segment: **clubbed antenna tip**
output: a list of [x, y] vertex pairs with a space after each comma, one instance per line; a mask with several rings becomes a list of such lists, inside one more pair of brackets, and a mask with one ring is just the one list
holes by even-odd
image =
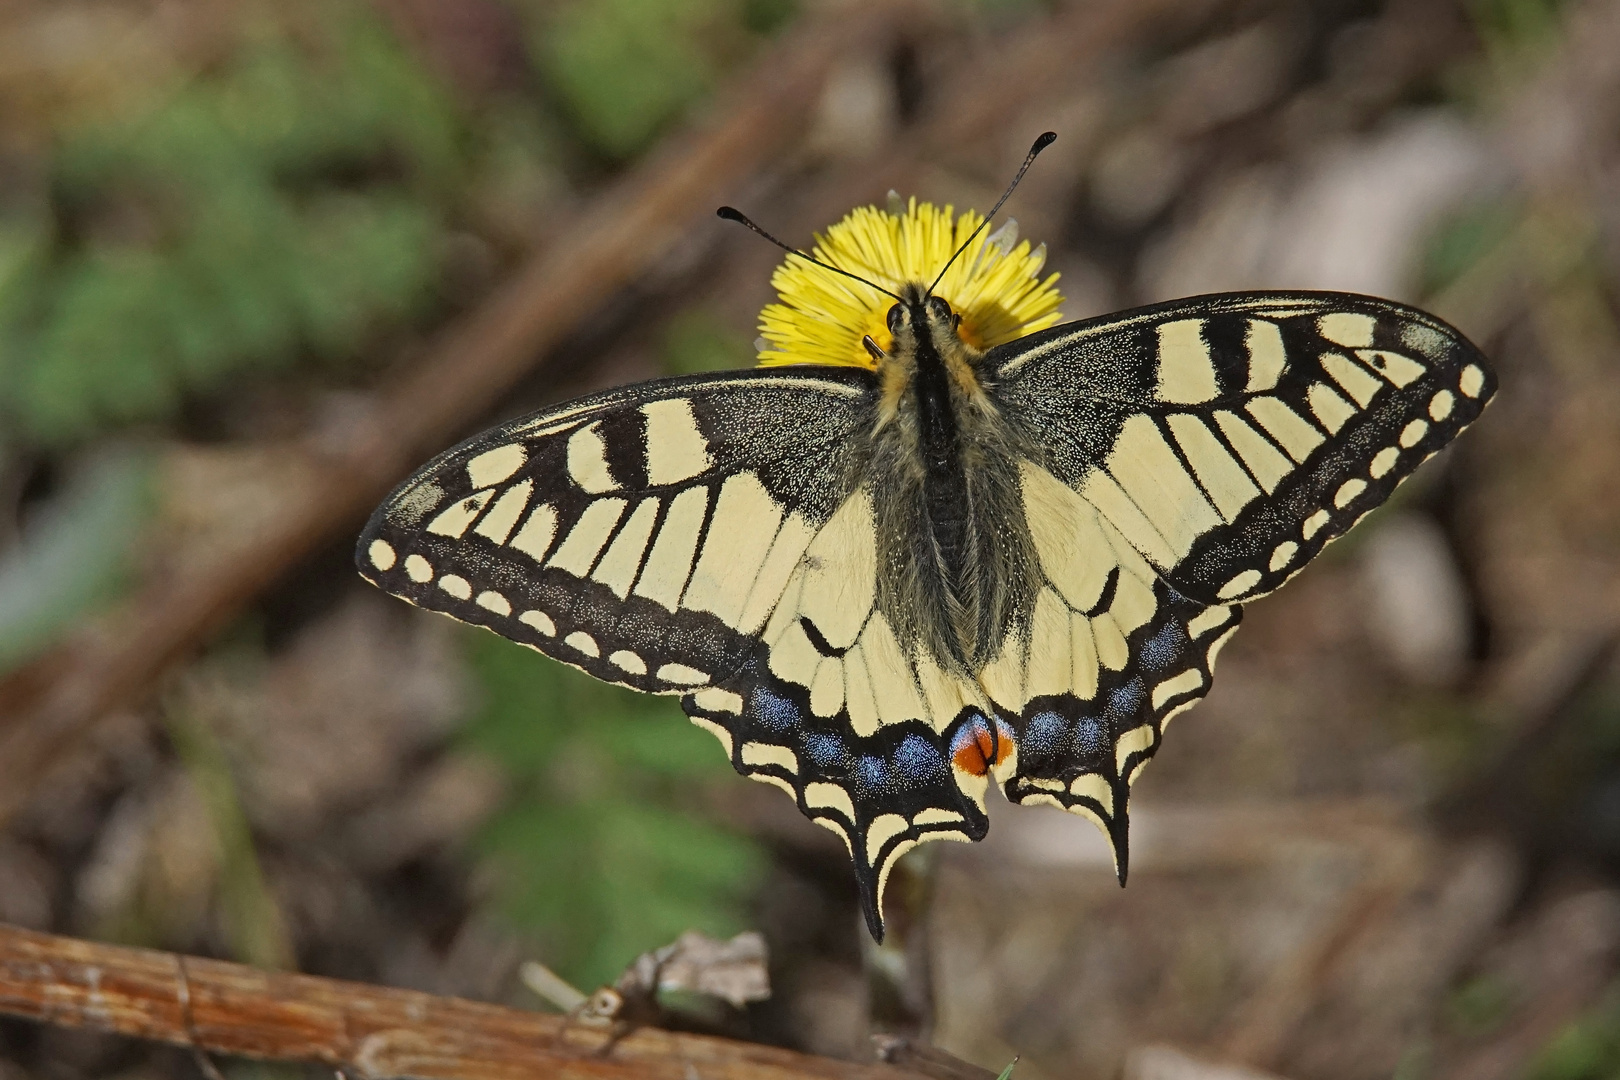
[[1011, 183], [996, 204], [970, 236], [961, 245], [941, 269], [927, 291], [930, 296], [948, 269], [976, 237], [990, 222], [1012, 194], [1038, 155], [1056, 140], [1057, 136], [1055, 132], [1048, 131], [1040, 135], [1032, 145]]

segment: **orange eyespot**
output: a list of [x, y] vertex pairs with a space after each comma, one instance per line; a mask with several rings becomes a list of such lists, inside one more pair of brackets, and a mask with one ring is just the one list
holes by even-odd
[[988, 772], [990, 756], [994, 753], [991, 734], [988, 729], [980, 728], [974, 738], [962, 741], [960, 746], [953, 752], [953, 761], [957, 768], [972, 775], [981, 776]]
[[982, 717], [975, 716], [958, 731], [952, 741], [951, 751], [954, 766], [971, 775], [983, 776], [1007, 758], [1014, 748], [1014, 734], [1006, 725], [998, 722], [994, 731]]

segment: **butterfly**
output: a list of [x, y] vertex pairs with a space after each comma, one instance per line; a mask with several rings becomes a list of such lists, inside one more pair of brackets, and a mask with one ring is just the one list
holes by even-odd
[[678, 698], [691, 721], [714, 734], [740, 774], [780, 787], [849, 849], [869, 930], [881, 942], [883, 884], [897, 857], [922, 841], [982, 839], [990, 781], [1013, 803], [1055, 806], [1092, 819], [1111, 841], [1121, 883], [1127, 874], [1130, 786], [1160, 746], [1168, 721], [1208, 693], [1217, 654], [1238, 627], [1245, 604], [1279, 587], [1479, 415], [1497, 385], [1483, 355], [1456, 330], [1425, 312], [1377, 298], [1323, 291], [1201, 295], [1036, 331], [982, 349], [969, 342], [963, 311], [918, 279], [886, 287], [794, 250], [794, 254], [883, 293], [883, 340], [858, 332], [871, 364], [797, 364], [651, 381], [574, 400], [504, 424], [443, 453], [402, 483], [377, 510], [357, 543], [360, 573], [389, 593], [503, 635], [606, 681]]

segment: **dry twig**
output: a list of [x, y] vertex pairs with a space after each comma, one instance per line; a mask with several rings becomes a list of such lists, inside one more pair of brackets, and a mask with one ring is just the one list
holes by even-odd
[[430, 994], [301, 975], [262, 971], [235, 964], [102, 944], [0, 926], [0, 1013], [71, 1027], [89, 1028], [227, 1055], [318, 1063], [369, 1077], [411, 1076], [425, 1080], [598, 1080], [663, 1078], [685, 1080], [920, 1080], [919, 1074], [891, 1066], [843, 1062], [750, 1043], [643, 1028], [619, 1040], [608, 1057], [596, 1054], [604, 1035], [554, 1016]]
[[935, 1080], [996, 1080], [997, 1074], [939, 1049], [904, 1036], [878, 1035], [872, 1038], [877, 1059], [893, 1065], [916, 1070]]

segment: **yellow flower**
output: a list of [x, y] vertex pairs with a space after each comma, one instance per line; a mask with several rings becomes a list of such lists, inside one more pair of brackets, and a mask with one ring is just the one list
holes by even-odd
[[[761, 311], [761, 365], [816, 363], [876, 367], [861, 340], [868, 334], [886, 351], [893, 345], [885, 316], [895, 300], [872, 287], [788, 256], [771, 277], [781, 299]], [[1054, 286], [1059, 274], [1038, 278], [1045, 259], [1044, 245], [1032, 252], [1028, 241], [1018, 243], [1011, 225], [996, 233], [979, 235], [950, 267], [935, 290], [961, 315], [960, 334], [971, 345], [982, 350], [1058, 323], [1062, 298]], [[892, 197], [893, 212], [867, 207], [857, 208], [816, 240], [813, 256], [897, 292], [907, 283], [929, 283], [983, 219], [971, 210], [954, 219], [952, 207], [940, 208], [911, 199], [903, 211]]]

